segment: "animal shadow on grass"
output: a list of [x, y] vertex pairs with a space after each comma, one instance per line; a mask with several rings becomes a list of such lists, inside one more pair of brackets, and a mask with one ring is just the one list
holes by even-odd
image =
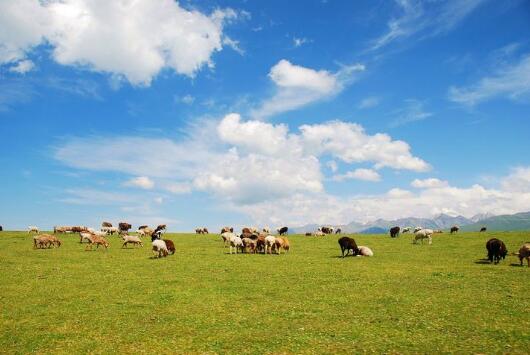
[[519, 263], [510, 263], [509, 265], [513, 267], [522, 267], [526, 265], [522, 265]]
[[476, 264], [494, 264], [488, 260], [490, 259], [480, 259], [474, 262]]

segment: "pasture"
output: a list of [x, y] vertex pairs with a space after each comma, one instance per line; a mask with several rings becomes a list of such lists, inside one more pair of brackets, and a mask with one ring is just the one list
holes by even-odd
[[149, 352], [174, 353], [347, 353], [355, 352], [418, 353], [456, 352], [461, 353], [530, 353], [530, 268], [518, 266], [519, 259], [510, 255], [497, 266], [481, 261], [486, 255], [485, 243], [492, 235], [504, 240], [510, 253], [516, 252], [522, 243], [530, 240], [530, 232], [435, 234], [432, 245], [412, 245], [410, 233], [395, 239], [380, 235], [353, 235], [358, 244], [370, 246], [376, 255], [372, 258], [350, 257], [341, 260], [336, 236], [316, 237], [290, 236], [291, 252], [285, 255], [228, 255], [218, 235], [166, 234], [165, 238], [174, 239], [177, 250], [175, 255], [160, 259], [151, 259], [150, 240], [145, 238], [145, 247], [122, 250], [119, 237], [109, 237], [110, 250], [85, 251], [77, 235], [59, 235], [64, 244], [58, 249], [33, 250], [31, 236], [26, 232], [0, 232], [0, 353], [50, 352], [71, 353]]

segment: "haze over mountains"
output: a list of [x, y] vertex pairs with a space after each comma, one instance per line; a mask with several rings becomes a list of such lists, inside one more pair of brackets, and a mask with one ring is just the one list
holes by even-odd
[[[341, 228], [344, 233], [353, 233], [372, 234], [387, 233], [390, 227], [396, 226], [405, 227], [411, 227], [420, 226], [425, 228], [438, 229], [444, 230], [456, 225], [465, 231], [471, 231], [480, 229], [480, 227], [485, 226], [490, 230], [530, 230], [530, 212], [524, 212], [511, 215], [502, 215], [496, 216], [490, 213], [478, 214], [470, 218], [462, 216], [452, 216], [445, 214], [441, 214], [431, 218], [423, 218], [411, 217], [394, 220], [390, 220], [378, 219], [374, 221], [366, 223], [362, 223], [353, 221], [345, 225], [339, 225], [333, 227], [337, 228]], [[293, 233], [303, 233], [315, 231], [320, 226], [316, 224], [309, 224], [304, 226], [291, 228]]]

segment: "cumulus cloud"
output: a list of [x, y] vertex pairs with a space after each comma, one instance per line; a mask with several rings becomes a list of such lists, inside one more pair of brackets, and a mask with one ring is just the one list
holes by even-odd
[[53, 59], [62, 65], [72, 65], [91, 70], [124, 77], [133, 85], [149, 85], [152, 80], [162, 69], [167, 68], [179, 74], [192, 76], [204, 66], [213, 66], [212, 55], [223, 48], [223, 44], [231, 45], [237, 42], [227, 38], [223, 33], [223, 28], [226, 23], [239, 15], [231, 9], [219, 9], [210, 14], [204, 14], [196, 10], [188, 10], [180, 6], [178, 2], [171, 0], [131, 0], [117, 1], [57, 0], [43, 1], [21, 0], [0, 2], [0, 22], [3, 28], [0, 34], [0, 64], [24, 60], [29, 52], [39, 45], [45, 43], [51, 46]]
[[129, 180], [124, 183], [125, 186], [136, 187], [144, 189], [152, 189], [155, 185], [155, 184], [149, 177], [143, 176], [138, 176], [140, 177], [136, 177]]
[[[115, 137], [111, 140], [101, 137], [82, 137], [69, 139], [55, 149], [55, 158], [65, 164], [74, 168], [101, 171], [118, 171], [136, 176], [128, 183], [140, 187], [152, 187], [147, 179], [155, 178], [161, 181], [159, 188], [174, 193], [187, 193], [194, 190], [205, 191], [225, 200], [247, 204], [288, 196], [294, 193], [323, 193], [324, 186], [320, 160], [332, 158], [350, 165], [355, 163], [370, 162], [379, 168], [385, 167], [421, 171], [429, 168], [427, 163], [411, 154], [409, 145], [402, 141], [396, 141], [386, 134], [368, 135], [360, 125], [338, 121], [332, 121], [314, 125], [303, 125], [296, 131], [289, 131], [287, 125], [270, 123], [254, 120], [243, 120], [239, 114], [227, 114], [221, 121], [202, 122], [196, 126], [190, 127], [188, 136], [178, 140], [141, 137]], [[352, 177], [375, 181], [379, 173], [366, 169], [358, 169]]]
[[508, 65], [504, 65], [492, 72], [490, 76], [483, 77], [478, 82], [467, 87], [451, 87], [449, 90], [449, 100], [465, 105], [472, 106], [484, 101], [497, 97], [505, 97], [514, 100], [524, 97], [528, 97], [530, 93], [530, 54], [526, 54], [519, 62]]
[[427, 179], [416, 179], [411, 182], [411, 186], [418, 188], [438, 188], [445, 187], [449, 186], [447, 181], [440, 180], [436, 178], [429, 178]]
[[253, 110], [252, 115], [255, 118], [261, 119], [281, 113], [299, 108], [308, 104], [334, 95], [341, 91], [347, 83], [353, 79], [353, 73], [365, 70], [364, 64], [357, 64], [341, 68], [338, 72], [332, 73], [326, 70], [316, 70], [293, 64], [287, 60], [283, 59], [270, 69], [269, 77], [276, 86], [276, 94], [262, 103], [257, 109]]
[[361, 168], [359, 168], [348, 172], [344, 174], [335, 175], [332, 180], [341, 181], [349, 179], [354, 179], [368, 181], [376, 182], [382, 180], [380, 175], [376, 170]]

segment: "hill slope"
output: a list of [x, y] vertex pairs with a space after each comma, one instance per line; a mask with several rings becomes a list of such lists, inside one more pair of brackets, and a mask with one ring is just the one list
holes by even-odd
[[480, 222], [467, 225], [460, 227], [464, 231], [478, 231], [483, 226], [487, 227], [488, 231], [508, 231], [530, 230], [530, 212], [525, 212], [523, 213], [519, 213], [512, 215], [503, 215], [491, 217], [480, 221]]

